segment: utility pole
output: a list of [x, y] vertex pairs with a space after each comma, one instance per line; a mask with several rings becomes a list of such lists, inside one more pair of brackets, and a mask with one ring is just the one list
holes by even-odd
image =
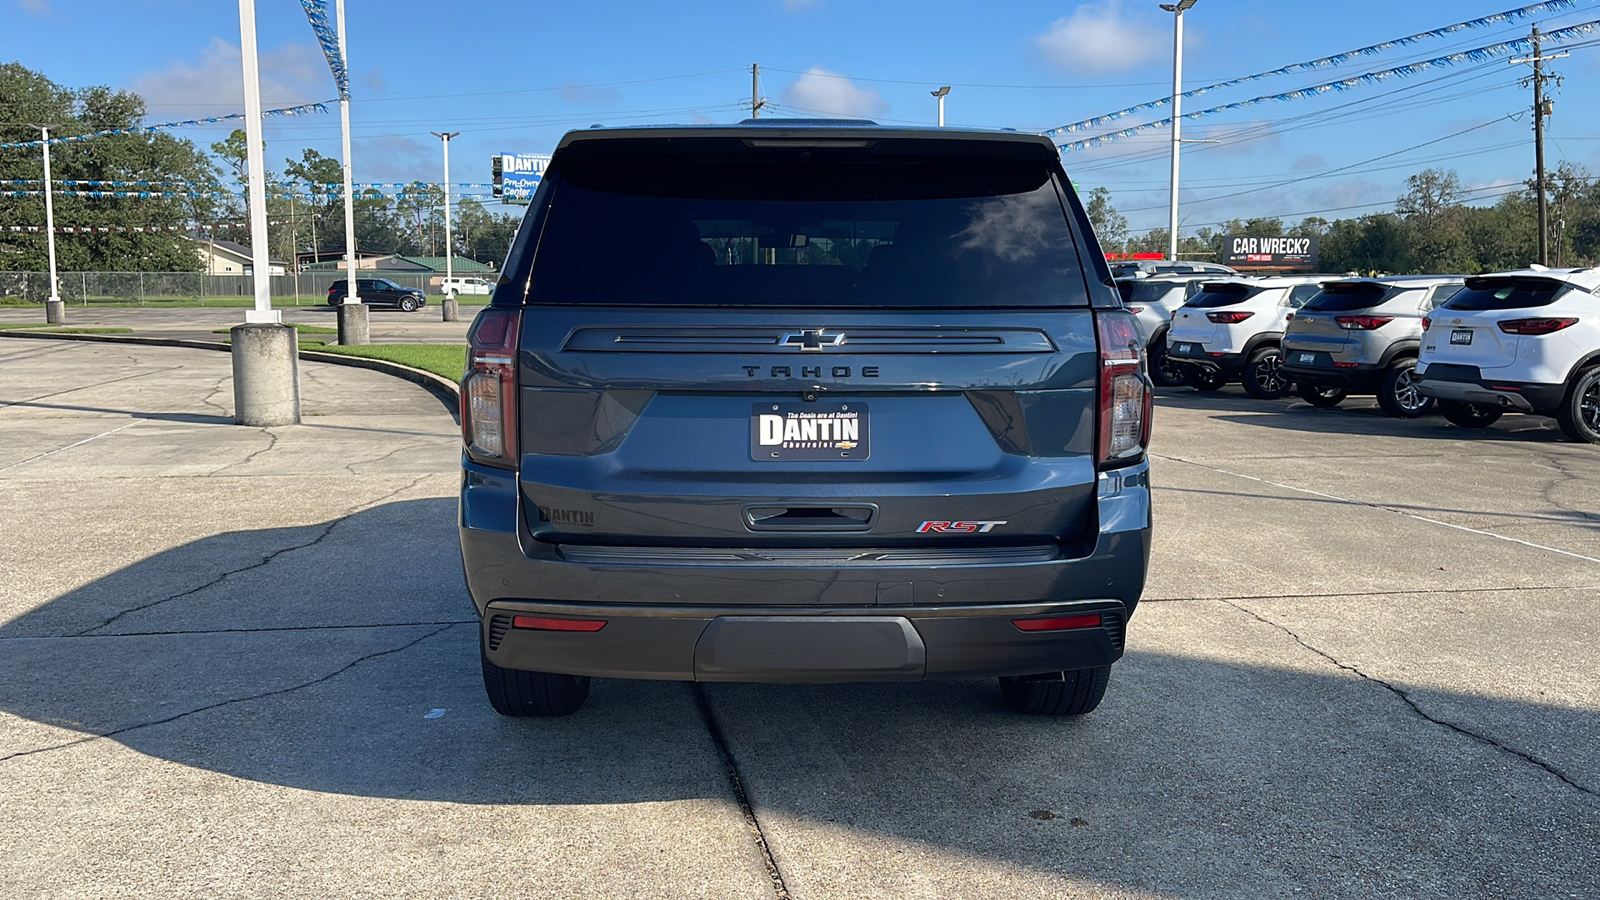
[[64, 304], [59, 295], [55, 241], [55, 226], [53, 214], [53, 188], [50, 152], [49, 127], [41, 124], [42, 142], [48, 264], [49, 274], [49, 293], [46, 305], [47, 324], [62, 324], [64, 320]]
[[449, 169], [449, 142], [455, 137], [459, 136], [460, 132], [448, 133], [430, 132], [441, 139], [443, 147], [444, 187], [444, 201], [446, 244], [445, 250], [446, 268], [445, 298], [442, 304], [442, 321], [456, 321], [458, 317], [458, 308], [456, 299], [453, 293], [453, 238], [451, 216], [451, 189]]
[[945, 97], [949, 94], [951, 87], [947, 85], [930, 92], [932, 96], [936, 98], [938, 103], [938, 127], [943, 128], [945, 125]]
[[760, 110], [765, 106], [766, 102], [760, 95], [759, 80], [759, 64], [751, 64], [752, 80], [752, 96], [751, 94], [752, 119], [758, 119]]
[[1545, 83], [1553, 79], [1560, 85], [1560, 78], [1546, 73], [1543, 66], [1544, 62], [1570, 56], [1565, 52], [1549, 56], [1541, 55], [1542, 41], [1540, 32], [1536, 24], [1531, 35], [1533, 56], [1511, 60], [1512, 64], [1531, 63], [1533, 67], [1533, 74], [1522, 82], [1525, 87], [1531, 83], [1534, 93], [1534, 104], [1533, 108], [1535, 139], [1538, 246], [1539, 265], [1549, 266], [1549, 235], [1547, 185], [1544, 155], [1544, 119], [1553, 113], [1553, 104], [1544, 94]]

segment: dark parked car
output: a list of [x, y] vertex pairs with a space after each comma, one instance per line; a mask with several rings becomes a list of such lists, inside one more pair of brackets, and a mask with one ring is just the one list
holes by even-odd
[[[358, 297], [362, 303], [370, 306], [394, 308], [410, 312], [426, 306], [427, 300], [422, 291], [403, 287], [384, 278], [357, 278]], [[347, 280], [341, 279], [330, 284], [327, 301], [329, 305], [336, 306], [343, 302], [348, 292]]]
[[474, 320], [461, 400], [464, 447], [459, 526], [466, 581], [479, 614], [483, 680], [493, 708], [509, 716], [570, 714], [586, 700], [591, 677], [797, 683], [998, 677], [1003, 698], [1025, 714], [1083, 714], [1100, 703], [1146, 577], [1152, 529], [1147, 447], [1151, 394], [1134, 317], [1123, 309], [1085, 214], [1049, 140], [1015, 133], [765, 120], [738, 125], [593, 129], [567, 134], [553, 154], [490, 303]]

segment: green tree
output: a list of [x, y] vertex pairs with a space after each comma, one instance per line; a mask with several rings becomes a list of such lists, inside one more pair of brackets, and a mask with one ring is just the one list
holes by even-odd
[[1121, 253], [1128, 237], [1128, 222], [1125, 216], [1118, 212], [1111, 201], [1111, 192], [1103, 186], [1093, 189], [1084, 208], [1103, 250], [1109, 253]]
[[[104, 226], [115, 229], [180, 227], [182, 231], [139, 232], [116, 230], [100, 233], [58, 235], [57, 261], [61, 270], [195, 271], [201, 259], [183, 233], [209, 213], [209, 198], [161, 197], [92, 198], [68, 195], [63, 191], [94, 188], [64, 186], [61, 181], [78, 180], [158, 182], [148, 189], [153, 193], [189, 194], [191, 185], [210, 185], [218, 178], [215, 166], [193, 143], [164, 133], [111, 135], [51, 147], [52, 177], [56, 180], [55, 215], [57, 226]], [[68, 89], [17, 63], [0, 64], [0, 143], [38, 141], [41, 133], [29, 123], [51, 123], [51, 137], [64, 137], [138, 126], [145, 120], [144, 100], [134, 94], [102, 87]], [[44, 233], [0, 233], [0, 269], [41, 271], [47, 268], [47, 242]], [[42, 189], [42, 150], [38, 147], [0, 148], [0, 180], [30, 180], [25, 189]], [[44, 226], [45, 220], [43, 196], [0, 197], [0, 220], [8, 224]]]

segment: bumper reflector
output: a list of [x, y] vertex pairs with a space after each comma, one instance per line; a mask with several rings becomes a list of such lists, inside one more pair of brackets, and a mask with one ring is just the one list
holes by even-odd
[[562, 619], [519, 615], [512, 618], [513, 628], [521, 629], [574, 632], [595, 632], [600, 630], [607, 624], [607, 620], [588, 620]]
[[1061, 631], [1100, 627], [1102, 623], [1101, 615], [1097, 613], [1069, 617], [1013, 619], [1012, 623], [1018, 630], [1028, 632]]

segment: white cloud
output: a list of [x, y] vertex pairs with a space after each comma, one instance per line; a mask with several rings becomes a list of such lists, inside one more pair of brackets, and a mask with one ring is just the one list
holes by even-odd
[[[144, 98], [150, 115], [158, 119], [177, 118], [234, 113], [243, 111], [243, 79], [240, 47], [214, 36], [201, 54], [198, 64], [178, 59], [164, 69], [137, 75], [127, 87]], [[260, 56], [260, 75], [263, 107], [268, 109], [330, 99], [337, 93], [323, 53], [316, 44], [288, 44]]]
[[1123, 72], [1164, 55], [1170, 46], [1170, 34], [1164, 42], [1161, 33], [1146, 23], [1136, 23], [1124, 17], [1121, 0], [1104, 0], [1078, 6], [1072, 13], [1053, 22], [1045, 33], [1035, 38], [1038, 47], [1050, 63], [1064, 70], [1095, 73]]
[[819, 67], [813, 67], [783, 89], [778, 104], [804, 114], [846, 117], [870, 117], [885, 114], [889, 106], [874, 88], [857, 86], [847, 78]]
[[18, 6], [25, 12], [32, 15], [43, 17], [52, 17], [56, 15], [56, 11], [47, 0], [18, 0]]

